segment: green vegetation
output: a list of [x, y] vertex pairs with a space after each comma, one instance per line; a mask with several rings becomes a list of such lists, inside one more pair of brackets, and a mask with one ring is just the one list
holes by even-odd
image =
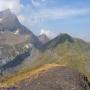
[[50, 41], [50, 42], [46, 44], [46, 47], [44, 51], [43, 50], [43, 54], [42, 51], [39, 56], [35, 59], [32, 59], [31, 62], [30, 66], [33, 67], [37, 67], [35, 66], [46, 64], [57, 63], [55, 64], [65, 65], [71, 68], [79, 70], [80, 72], [86, 75], [89, 79], [90, 81], [90, 69], [89, 71], [90, 67], [90, 44], [84, 41], [79, 39], [75, 39], [66, 34], [62, 35], [64, 34], [60, 35], [54, 39]]

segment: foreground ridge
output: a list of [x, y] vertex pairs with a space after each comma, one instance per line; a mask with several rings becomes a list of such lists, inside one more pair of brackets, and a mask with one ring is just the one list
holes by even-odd
[[57, 64], [48, 64], [44, 65], [37, 67], [37, 69], [34, 68], [32, 71], [28, 70], [24, 71], [20, 74], [19, 72], [17, 75], [18, 76], [12, 76], [0, 83], [0, 87], [2, 86], [7, 88], [8, 87], [14, 87], [18, 88], [17, 87], [21, 90], [53, 90], [51, 89], [56, 90], [88, 90], [90, 89], [89, 87], [89, 83], [87, 77], [86, 77], [82, 74], [80, 73], [76, 70], [74, 70], [70, 68], [68, 68], [64, 65], [61, 66]]

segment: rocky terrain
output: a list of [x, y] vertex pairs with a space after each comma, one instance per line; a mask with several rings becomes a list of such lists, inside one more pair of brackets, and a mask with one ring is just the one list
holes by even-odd
[[31, 33], [26, 27], [21, 24], [20, 23], [18, 19], [15, 14], [14, 14], [8, 9], [6, 10], [5, 10], [1, 12], [0, 13], [0, 30], [1, 32], [6, 31], [10, 31], [14, 33], [15, 34], [22, 33], [23, 34], [27, 33], [25, 34]]
[[39, 40], [43, 43], [41, 44], [45, 44], [50, 41], [49, 37], [47, 35], [43, 34], [38, 36]]
[[[10, 70], [10, 72], [15, 70], [11, 68], [15, 67], [14, 64], [17, 66], [19, 64], [24, 60], [22, 59], [28, 58], [26, 57], [27, 55], [26, 51], [27, 52], [28, 50], [29, 57], [32, 47], [38, 48], [40, 47], [42, 43], [39, 40], [37, 36], [36, 36], [28, 29], [20, 23], [16, 15], [12, 13], [9, 9], [5, 10], [1, 12], [0, 13], [0, 72], [2, 76], [2, 73], [4, 73], [4, 71], [8, 73]], [[24, 58], [21, 59], [19, 58], [21, 58], [22, 54]], [[20, 59], [20, 60], [19, 61], [16, 59]], [[6, 74], [3, 74], [4, 75]]]
[[[44, 34], [39, 36], [34, 35], [33, 32], [32, 32], [19, 22], [19, 21], [16, 15], [12, 13], [9, 9], [0, 12], [0, 87], [11, 88], [11, 89], [12, 90], [12, 88], [19, 88], [22, 90], [89, 90], [89, 84], [88, 78], [90, 81], [90, 43], [85, 41], [81, 39], [75, 38], [65, 33], [59, 34], [58, 36], [51, 40], [45, 35]], [[49, 64], [50, 66], [47, 65], [44, 67], [45, 64]], [[21, 87], [16, 87], [19, 85]], [[36, 72], [35, 73], [35, 74], [32, 73]], [[49, 67], [51, 68], [46, 68]]]

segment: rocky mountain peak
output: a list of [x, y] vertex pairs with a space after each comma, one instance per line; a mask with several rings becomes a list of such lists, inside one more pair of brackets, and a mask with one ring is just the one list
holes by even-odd
[[70, 43], [74, 42], [74, 41], [73, 37], [72, 37], [66, 33], [62, 33], [55, 38], [50, 41], [46, 44], [46, 48], [52, 48], [58, 45], [59, 44], [65, 43], [66, 41]]
[[14, 32], [14, 34], [17, 30], [18, 29], [19, 30], [19, 34], [29, 34], [32, 32], [29, 30], [24, 26], [20, 23], [17, 17], [14, 13], [12, 13], [10, 9], [6, 9], [6, 10], [0, 12], [0, 31], [4, 32], [9, 31], [10, 32]]
[[44, 44], [48, 42], [50, 40], [48, 36], [44, 34], [42, 34], [38, 36], [39, 40]]
[[[8, 39], [2, 36], [6, 36], [9, 37], [10, 36], [14, 36], [12, 35], [16, 36], [19, 35], [17, 36], [22, 36], [23, 34], [23, 38], [28, 35], [29, 36], [28, 41], [36, 46], [40, 46], [41, 42], [39, 41], [38, 37], [33, 34], [30, 30], [20, 23], [16, 15], [12, 12], [11, 11], [10, 9], [6, 9], [6, 10], [0, 12], [0, 33], [3, 33], [1, 38], [3, 39], [3, 37], [5, 41], [6, 40]], [[13, 42], [15, 38], [12, 38]], [[9, 42], [11, 40], [10, 38]], [[9, 36], [8, 35], [9, 32]], [[7, 35], [6, 34], [7, 32]]]
[[0, 12], [0, 16], [8, 15], [11, 14], [11, 10], [10, 9], [6, 9], [6, 10]]
[[57, 38], [58, 38], [63, 42], [67, 41], [66, 40], [70, 42], [74, 41], [73, 40], [73, 39], [69, 34], [65, 33], [61, 33]]

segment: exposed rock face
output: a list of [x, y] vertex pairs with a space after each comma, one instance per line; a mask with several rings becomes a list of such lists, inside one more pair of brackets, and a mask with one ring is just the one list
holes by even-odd
[[[38, 40], [37, 36], [34, 35], [29, 29], [26, 28], [26, 27], [21, 24], [19, 21], [16, 15], [12, 13], [9, 9], [6, 10], [5, 11], [0, 12], [0, 32], [2, 34], [2, 33], [6, 33], [7, 32], [7, 36], [8, 36], [8, 32], [10, 32], [9, 35], [12, 35], [12, 33], [15, 34], [15, 35], [13, 35], [14, 36], [16, 35], [16, 38], [18, 34], [20, 34], [23, 35], [24, 34], [24, 35], [29, 35], [29, 41], [30, 41], [30, 43], [32, 43], [35, 44], [35, 46], [39, 46], [41, 42]], [[10, 37], [11, 39], [12, 37]], [[4, 35], [5, 36], [6, 34]], [[11, 33], [11, 32], [13, 32]], [[5, 39], [5, 37], [4, 38]], [[3, 35], [2, 35], [3, 36]], [[6, 37], [7, 38], [7, 37]], [[23, 38], [23, 37], [22, 37]], [[20, 40], [19, 40], [20, 41]], [[16, 41], [15, 41], [16, 42]], [[39, 44], [39, 45], [38, 44]]]
[[89, 83], [87, 79], [87, 77], [86, 77], [77, 71], [71, 69], [63, 66], [57, 66], [55, 67], [51, 67], [53, 68], [46, 70], [48, 71], [43, 70], [37, 74], [35, 75], [33, 75], [32, 79], [29, 79], [29, 78], [23, 81], [22, 80], [19, 86], [21, 87], [20, 90], [90, 90]]
[[[40, 48], [40, 47], [42, 44], [39, 40], [37, 36], [36, 36], [28, 29], [20, 23], [16, 15], [12, 13], [8, 8], [7, 10], [0, 12], [0, 70], [1, 72], [1, 68], [4, 67], [6, 67], [2, 65], [7, 65], [8, 63], [12, 63], [14, 64], [19, 62], [15, 59], [15, 58], [23, 53], [27, 52], [27, 50], [29, 50], [30, 48], [30, 51], [32, 47], [29, 45], [31, 45], [36, 48]], [[13, 62], [13, 60], [16, 60], [16, 62]], [[21, 63], [22, 61], [23, 60], [19, 61]], [[12, 68], [11, 66], [10, 68]], [[7, 67], [6, 69], [8, 69]]]
[[[70, 67], [76, 68], [81, 71], [85, 72], [89, 78], [89, 74], [86, 73], [90, 73], [89, 68], [90, 60], [90, 53], [89, 55], [90, 49], [90, 44], [82, 41], [81, 40], [77, 40], [67, 34], [62, 34], [53, 39], [54, 40], [49, 41], [49, 39], [44, 35], [39, 36], [39, 38], [33, 34], [33, 33], [20, 23], [15, 14], [13, 14], [10, 10], [6, 10], [2, 12], [0, 12], [0, 72], [1, 76], [6, 75], [6, 77], [8, 73], [11, 74], [11, 72], [17, 73], [17, 70], [21, 70], [21, 67], [25, 68], [29, 68], [27, 66], [31, 67], [35, 67], [46, 63], [57, 63], [61, 65], [62, 63], [60, 62], [64, 61], [63, 65], [64, 64], [68, 64], [66, 65]], [[86, 77], [78, 72], [69, 68], [57, 66], [44, 72], [44, 69], [43, 71], [38, 73], [38, 75], [34, 75], [32, 80], [29, 79], [29, 78], [22, 81], [19, 86], [20, 86], [21, 90], [89, 90], [89, 83]], [[44, 48], [44, 50], [41, 49]], [[29, 57], [28, 58], [28, 59], [25, 58]], [[42, 44], [43, 42], [43, 46]], [[23, 65], [22, 63], [23, 61]]]
[[29, 34], [27, 33], [31, 33], [30, 32], [27, 28], [20, 24], [20, 23], [15, 14], [13, 14], [8, 8], [7, 10], [0, 12], [0, 31], [3, 31], [1, 32], [6, 31], [10, 31], [14, 33], [18, 30], [19, 30], [19, 33], [25, 34], [25, 33]]
[[38, 37], [40, 41], [44, 44], [46, 44], [50, 39], [44, 34], [40, 35], [38, 36], [40, 37]]

